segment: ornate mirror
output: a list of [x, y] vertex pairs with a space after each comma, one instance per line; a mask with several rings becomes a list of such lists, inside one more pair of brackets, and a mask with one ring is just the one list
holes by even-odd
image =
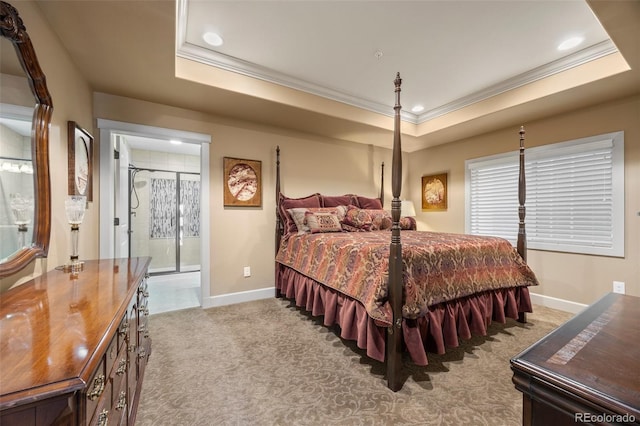
[[[49, 130], [53, 108], [52, 100], [46, 85], [46, 79], [40, 67], [31, 41], [24, 25], [16, 9], [8, 3], [0, 1], [0, 31], [2, 36], [0, 48], [0, 70], [2, 86], [0, 97], [0, 158], [0, 237], [2, 244], [0, 255], [0, 278], [10, 275], [22, 269], [35, 258], [47, 256], [50, 237], [50, 217]], [[30, 96], [32, 112], [30, 122], [26, 125], [30, 130], [27, 137], [10, 124], [11, 119], [19, 123], [24, 106], [12, 104], [19, 97], [19, 85], [11, 83], [25, 80], [25, 87]]]

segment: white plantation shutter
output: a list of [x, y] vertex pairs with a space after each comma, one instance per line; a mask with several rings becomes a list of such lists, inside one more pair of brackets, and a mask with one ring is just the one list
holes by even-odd
[[471, 177], [470, 189], [467, 193], [471, 203], [470, 216], [470, 225], [467, 232], [475, 235], [498, 236], [508, 239], [515, 245], [518, 228], [518, 156], [510, 155], [500, 162], [492, 161], [481, 163], [469, 169]]
[[[534, 249], [615, 256], [624, 256], [624, 132], [617, 132], [578, 140], [539, 147], [526, 150], [526, 226], [528, 247]], [[508, 239], [515, 244], [518, 227], [518, 152], [467, 161], [466, 192], [466, 232], [471, 234], [500, 236]]]

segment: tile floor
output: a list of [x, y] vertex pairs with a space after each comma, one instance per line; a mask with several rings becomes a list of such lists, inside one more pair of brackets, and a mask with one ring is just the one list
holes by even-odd
[[173, 274], [151, 276], [148, 281], [149, 297], [148, 305], [150, 314], [154, 314], [188, 308], [201, 306], [200, 299], [200, 272], [191, 272], [187, 273]]

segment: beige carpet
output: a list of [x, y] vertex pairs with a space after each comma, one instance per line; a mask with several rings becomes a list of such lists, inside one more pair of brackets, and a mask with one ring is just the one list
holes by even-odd
[[395, 394], [386, 388], [383, 364], [368, 358], [352, 343], [341, 340], [337, 335], [285, 301], [276, 298], [206, 310], [196, 308], [150, 316], [150, 329], [153, 342], [152, 354], [145, 375], [136, 425], [492, 425], [521, 425], [522, 395], [512, 386], [509, 359], [570, 318], [571, 314], [536, 306], [526, 326], [510, 320], [506, 325], [493, 323], [487, 336], [474, 338], [441, 356], [429, 354], [429, 367], [417, 367], [406, 361], [407, 380], [402, 390]]

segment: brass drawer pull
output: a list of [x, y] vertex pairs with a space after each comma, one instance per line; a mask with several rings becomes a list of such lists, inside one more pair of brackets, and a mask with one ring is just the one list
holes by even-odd
[[97, 422], [97, 425], [100, 426], [106, 426], [108, 423], [108, 410], [104, 409], [103, 410], [99, 415]]
[[118, 367], [115, 373], [117, 374], [115, 375], [122, 375], [126, 373], [127, 369], [127, 362], [126, 358], [124, 358], [119, 361]]
[[126, 399], [126, 393], [125, 391], [121, 391], [119, 395], [117, 404], [115, 408], [115, 409], [119, 411], [126, 407], [127, 402]]
[[105, 388], [105, 377], [103, 374], [99, 374], [94, 380], [93, 389], [87, 395], [88, 399], [93, 401], [94, 400], [100, 397]]

